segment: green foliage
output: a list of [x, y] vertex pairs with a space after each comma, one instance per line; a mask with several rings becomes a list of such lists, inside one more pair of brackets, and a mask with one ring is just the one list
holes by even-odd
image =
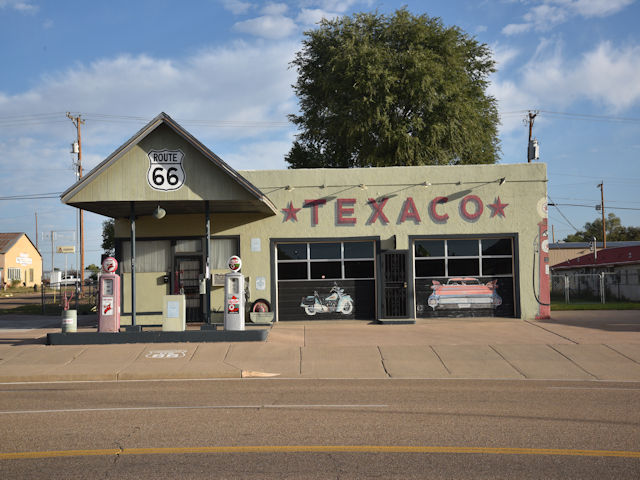
[[85, 268], [86, 271], [90, 271], [91, 273], [89, 277], [89, 278], [92, 282], [96, 282], [98, 273], [100, 271], [100, 267], [99, 267], [94, 264], [91, 264]]
[[552, 302], [551, 307], [552, 311], [584, 310], [640, 310], [640, 302], [608, 302], [604, 304], [600, 303], [573, 303], [567, 304], [562, 301], [555, 302]]
[[[621, 219], [612, 213], [609, 213], [605, 222], [607, 241], [640, 241], [640, 227], [625, 227], [621, 225]], [[602, 219], [598, 218], [592, 222], [585, 223], [584, 230], [576, 232], [575, 234], [569, 235], [563, 240], [566, 242], [591, 242], [595, 236], [597, 241], [602, 242], [603, 238]]]
[[403, 8], [391, 16], [361, 13], [332, 20], [323, 20], [317, 29], [306, 32], [302, 50], [298, 52], [292, 63], [299, 75], [294, 87], [300, 103], [301, 115], [289, 115], [300, 131], [286, 159], [290, 168], [413, 165], [489, 164], [497, 162], [499, 151], [497, 133], [498, 117], [495, 99], [486, 94], [489, 74], [495, 71], [489, 48], [455, 27], [445, 27], [439, 19], [425, 15], [415, 16]]
[[109, 219], [102, 222], [103, 229], [102, 234], [102, 242], [101, 246], [105, 254], [112, 256], [115, 252], [115, 219]]

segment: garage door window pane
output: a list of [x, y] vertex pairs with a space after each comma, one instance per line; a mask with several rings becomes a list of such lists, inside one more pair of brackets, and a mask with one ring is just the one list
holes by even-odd
[[307, 259], [307, 245], [303, 243], [299, 244], [278, 244], [278, 260], [292, 260]]
[[373, 258], [374, 256], [373, 242], [344, 242], [344, 258]]
[[444, 259], [439, 260], [416, 260], [416, 277], [440, 277], [445, 275], [445, 263]]
[[310, 259], [341, 259], [341, 243], [310, 243]]
[[483, 276], [490, 275], [507, 275], [512, 273], [512, 258], [485, 258], [482, 260], [483, 272]]
[[341, 262], [316, 262], [311, 264], [311, 279], [338, 279], [342, 277], [341, 266]]
[[444, 240], [421, 240], [415, 242], [415, 257], [444, 257]]
[[479, 275], [479, 259], [449, 259], [448, 264], [448, 276], [475, 276]]
[[479, 256], [478, 244], [478, 240], [447, 240], [447, 254], [449, 257], [456, 256]]
[[482, 239], [482, 256], [505, 255], [512, 255], [511, 239]]
[[374, 261], [345, 261], [344, 265], [345, 269], [345, 278], [374, 278]]
[[292, 263], [282, 263], [278, 264], [278, 279], [281, 280], [307, 279], [307, 263], [299, 263], [296, 262]]

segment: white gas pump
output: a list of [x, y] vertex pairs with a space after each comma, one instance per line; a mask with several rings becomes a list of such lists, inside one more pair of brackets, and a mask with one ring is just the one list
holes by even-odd
[[225, 275], [225, 292], [224, 329], [229, 330], [244, 331], [245, 327], [244, 316], [245, 316], [244, 307], [244, 277], [239, 271], [242, 265], [241, 260], [238, 256], [232, 256], [229, 260], [228, 264], [231, 271]]
[[116, 259], [112, 257], [108, 257], [103, 260], [102, 266], [104, 273], [99, 277], [98, 326], [98, 332], [108, 332], [112, 333], [119, 332], [120, 324], [120, 276], [115, 273], [119, 264]]

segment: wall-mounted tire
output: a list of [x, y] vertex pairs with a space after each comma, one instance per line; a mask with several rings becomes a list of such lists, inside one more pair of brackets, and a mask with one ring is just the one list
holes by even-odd
[[269, 302], [265, 299], [256, 299], [258, 300], [254, 301], [251, 307], [251, 312], [271, 312], [271, 306]]

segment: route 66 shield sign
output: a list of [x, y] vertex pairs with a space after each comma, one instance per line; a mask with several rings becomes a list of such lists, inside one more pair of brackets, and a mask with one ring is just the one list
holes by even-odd
[[150, 164], [147, 175], [147, 179], [149, 184], [153, 189], [163, 191], [171, 191], [179, 189], [184, 183], [186, 176], [183, 167], [184, 154], [180, 149], [174, 150], [165, 149], [161, 150], [152, 150], [148, 152], [148, 156]]

